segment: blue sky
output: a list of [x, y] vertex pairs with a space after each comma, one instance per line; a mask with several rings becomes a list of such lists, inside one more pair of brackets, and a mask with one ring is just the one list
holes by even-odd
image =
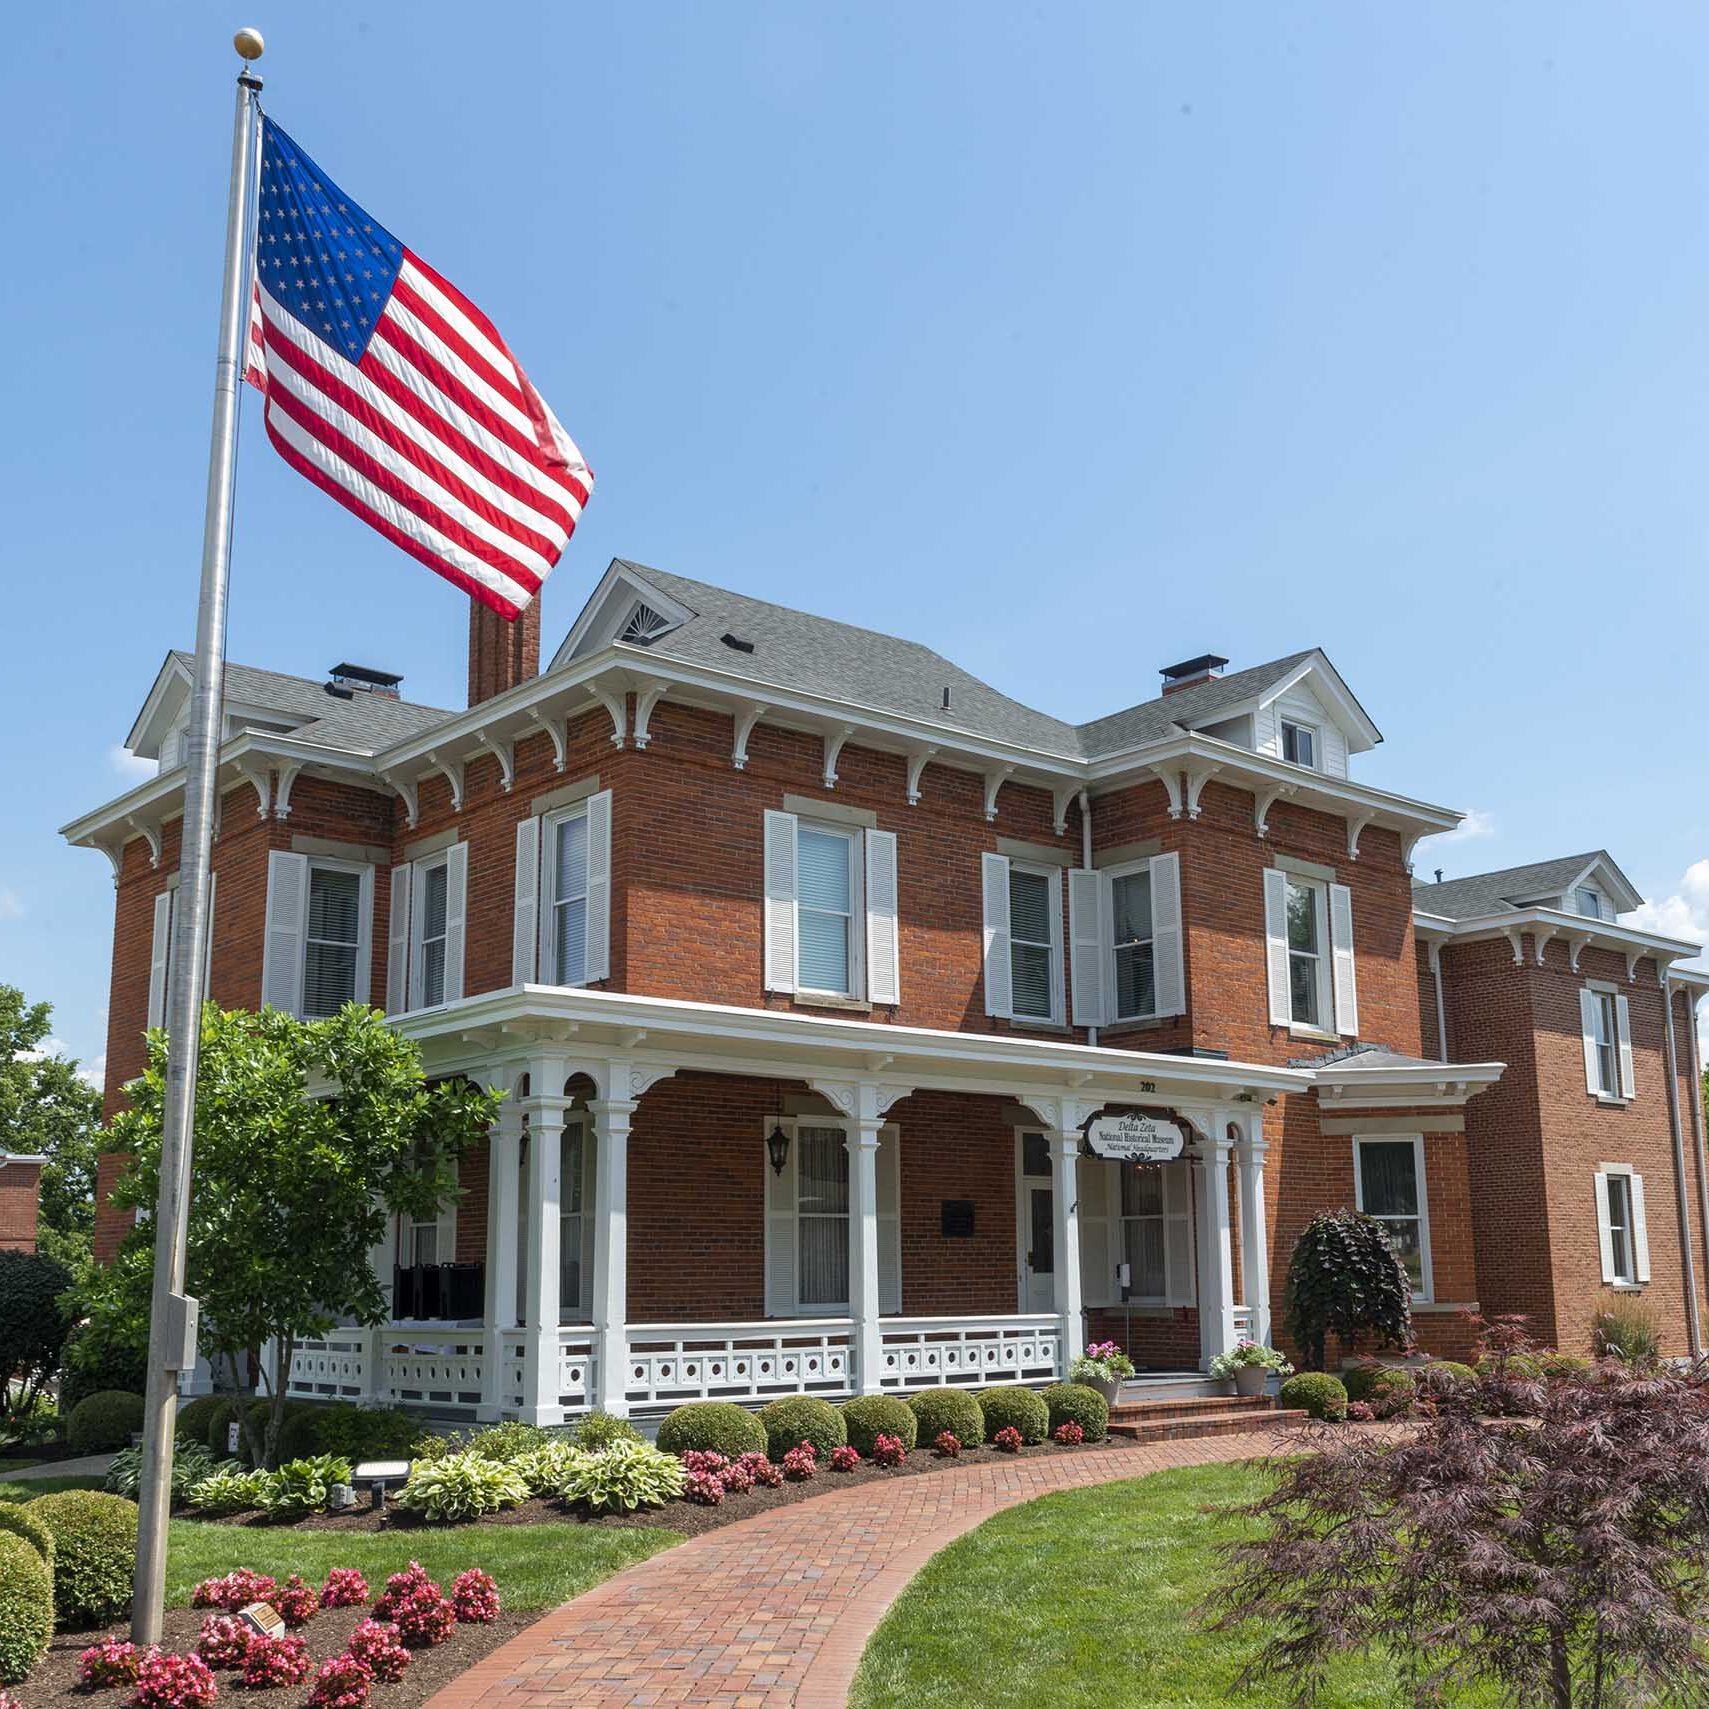
[[[1244, 665], [1315, 643], [1326, 648], [1387, 734], [1363, 779], [1474, 812], [1475, 834], [1421, 847], [1418, 869], [1478, 870], [1608, 844], [1668, 928], [1709, 930], [1701, 688], [1709, 514], [1709, 11], [1683, 4], [1359, 3], [698, 5], [213, 7], [61, 4], [10, 17], [0, 92], [11, 264], [0, 271], [13, 404], [0, 420], [6, 502], [5, 837], [0, 842], [0, 977], [56, 1004], [56, 1035], [92, 1063], [103, 1051], [112, 901], [106, 861], [62, 845], [54, 828], [128, 785], [119, 745], [165, 651], [192, 638], [236, 24], [266, 30], [267, 107], [353, 196], [487, 308], [598, 471], [596, 498], [544, 598], [549, 648], [614, 553], [930, 643], [1008, 692], [1079, 719], [1151, 696], [1161, 664], [1212, 649]], [[229, 651], [234, 659], [312, 675], [346, 657], [403, 672], [412, 699], [462, 704], [465, 602], [283, 467], [250, 408], [242, 457]]]

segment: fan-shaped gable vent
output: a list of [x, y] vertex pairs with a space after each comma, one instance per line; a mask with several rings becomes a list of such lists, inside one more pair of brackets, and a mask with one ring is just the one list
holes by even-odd
[[643, 602], [638, 602], [621, 629], [618, 638], [620, 642], [645, 646], [658, 639], [675, 627], [675, 624]]

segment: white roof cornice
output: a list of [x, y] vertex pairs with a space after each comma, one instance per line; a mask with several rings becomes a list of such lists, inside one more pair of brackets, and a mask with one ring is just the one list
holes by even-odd
[[1413, 913], [1415, 932], [1436, 941], [1467, 942], [1506, 938], [1511, 942], [1527, 932], [1547, 942], [1557, 937], [1573, 945], [1614, 949], [1634, 961], [1653, 957], [1660, 967], [1701, 954], [1703, 946], [1686, 940], [1677, 940], [1611, 922], [1550, 908], [1525, 907], [1458, 921], [1417, 909]]

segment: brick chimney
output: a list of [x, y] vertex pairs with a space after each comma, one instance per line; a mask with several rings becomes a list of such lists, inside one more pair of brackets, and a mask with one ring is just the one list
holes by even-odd
[[513, 623], [479, 601], [470, 601], [468, 668], [468, 705], [473, 707], [539, 675], [541, 634], [540, 603], [536, 597]]
[[1168, 695], [1216, 679], [1229, 661], [1219, 655], [1205, 654], [1162, 669], [1163, 695]]

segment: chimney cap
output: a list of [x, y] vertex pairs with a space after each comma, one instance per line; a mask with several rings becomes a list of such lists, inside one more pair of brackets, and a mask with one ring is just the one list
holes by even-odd
[[1163, 668], [1161, 674], [1166, 682], [1176, 682], [1203, 675], [1213, 674], [1230, 661], [1224, 657], [1209, 653]]
[[401, 675], [378, 670], [348, 662], [342, 662], [331, 667], [329, 674], [334, 680], [349, 681], [381, 688], [396, 688], [403, 680]]

